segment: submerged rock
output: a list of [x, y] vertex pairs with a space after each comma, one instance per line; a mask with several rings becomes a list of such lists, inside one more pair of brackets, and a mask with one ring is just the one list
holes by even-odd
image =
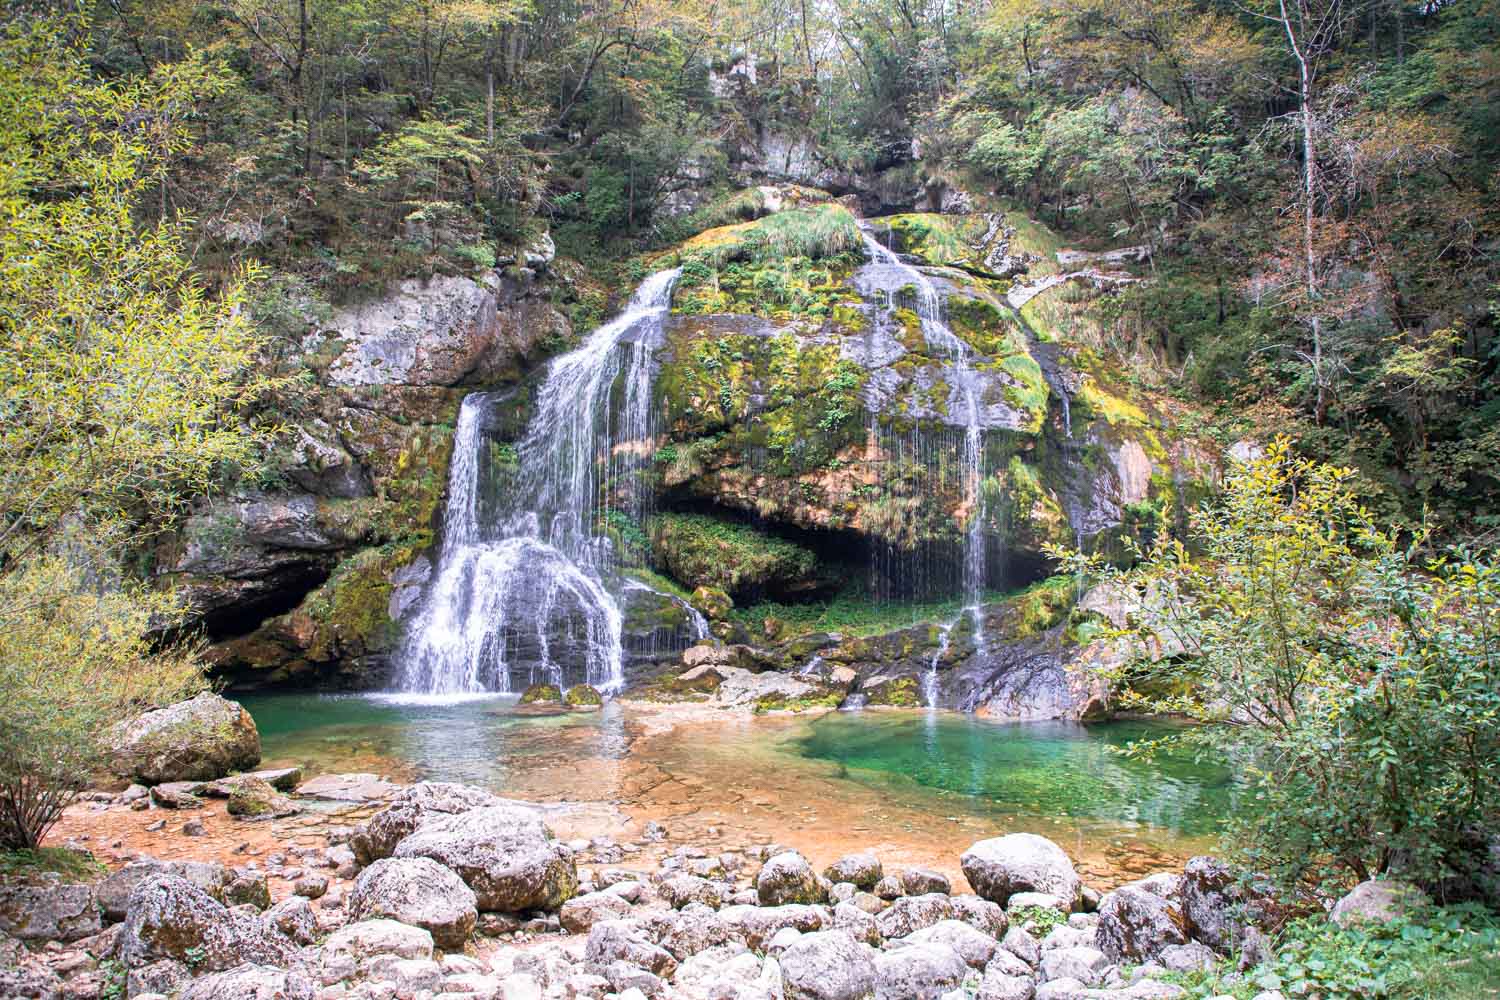
[[223, 777], [231, 772], [252, 769], [261, 759], [260, 738], [253, 720], [241, 705], [206, 691], [189, 700], [146, 713], [118, 728], [111, 742], [115, 772], [148, 785], [174, 781], [207, 781]]

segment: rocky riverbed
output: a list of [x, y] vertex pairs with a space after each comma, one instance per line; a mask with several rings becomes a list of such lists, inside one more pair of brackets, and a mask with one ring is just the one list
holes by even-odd
[[[1181, 994], [1157, 974], [1213, 962], [1255, 930], [1236, 923], [1231, 878], [1208, 857], [1105, 892], [1084, 881], [1063, 849], [1041, 836], [1016, 834], [981, 839], [947, 864], [960, 874], [915, 865], [890, 868], [876, 851], [853, 851], [816, 868], [793, 844], [680, 841], [670, 827], [648, 821], [633, 841], [558, 837], [577, 816], [567, 809], [503, 799], [471, 786], [429, 781], [400, 786], [371, 775], [330, 775], [293, 785], [293, 772], [264, 772], [260, 776], [95, 794], [73, 811], [58, 832], [117, 863], [143, 841], [145, 816], [176, 831], [155, 858], [139, 852], [97, 881], [11, 880], [0, 893], [0, 920], [9, 968], [0, 990], [5, 996], [84, 998], [114, 996], [195, 1000], [289, 1000], [590, 997], [779, 998], [942, 997], [1144, 1000]], [[239, 788], [257, 791], [271, 787], [267, 820], [229, 812]]]

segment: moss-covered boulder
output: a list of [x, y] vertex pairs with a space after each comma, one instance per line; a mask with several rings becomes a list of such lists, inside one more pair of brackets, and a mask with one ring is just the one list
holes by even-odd
[[659, 563], [686, 586], [716, 589], [732, 595], [755, 591], [785, 592], [816, 587], [819, 565], [816, 553], [796, 543], [770, 535], [744, 524], [697, 514], [664, 514], [651, 519], [652, 550]]
[[570, 688], [564, 693], [563, 702], [569, 708], [589, 708], [602, 706], [604, 700], [602, 695], [593, 685], [581, 684]]
[[692, 592], [691, 605], [710, 620], [722, 621], [734, 607], [734, 602], [726, 592], [719, 588], [708, 586], [699, 586]]
[[529, 686], [520, 696], [519, 705], [536, 705], [559, 704], [563, 703], [563, 693], [556, 685], [541, 683]]
[[258, 731], [249, 713], [239, 704], [207, 691], [188, 700], [146, 713], [118, 727], [112, 739], [113, 771], [146, 785], [177, 781], [208, 781], [224, 777], [231, 772], [251, 769], [260, 762], [261, 748]]

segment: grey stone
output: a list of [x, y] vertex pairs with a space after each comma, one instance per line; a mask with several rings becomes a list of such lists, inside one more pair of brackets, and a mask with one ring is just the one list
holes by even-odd
[[21, 940], [40, 941], [48, 940], [73, 941], [99, 933], [102, 925], [93, 887], [86, 884], [66, 883], [54, 878], [32, 882], [10, 881], [0, 882], [0, 931]]
[[1039, 964], [1041, 955], [1040, 945], [1034, 936], [1021, 927], [1011, 926], [1001, 940], [1001, 947], [1023, 960], [1029, 966], [1034, 968]]
[[951, 890], [951, 884], [948, 878], [939, 872], [923, 868], [912, 868], [902, 871], [901, 882], [904, 894], [913, 896], [933, 893], [948, 894]]
[[965, 922], [997, 940], [1005, 935], [1009, 923], [1005, 910], [997, 904], [971, 894], [951, 896], [954, 918]]
[[192, 958], [196, 969], [218, 972], [248, 963], [286, 967], [296, 962], [296, 950], [292, 943], [275, 930], [264, 925], [260, 917], [225, 907], [193, 883], [172, 874], [156, 874], [138, 884], [131, 893], [120, 948], [126, 963], [135, 966], [162, 959], [185, 962]]
[[801, 935], [782, 952], [778, 959], [781, 975], [781, 986], [787, 1000], [864, 1000], [874, 992], [876, 981], [875, 963], [868, 952], [848, 931], [835, 929]]
[[757, 876], [756, 887], [760, 902], [766, 906], [777, 906], [789, 904], [809, 904], [823, 902], [825, 894], [811, 867], [803, 856], [796, 852], [789, 851], [774, 856], [765, 862]]
[[677, 961], [668, 951], [652, 942], [636, 922], [625, 920], [605, 920], [594, 924], [589, 933], [585, 951], [585, 958], [591, 968], [600, 974], [614, 963], [619, 962], [645, 969], [659, 976], [670, 976], [676, 969]]
[[969, 967], [952, 948], [937, 944], [910, 944], [898, 949], [882, 952], [875, 956], [876, 983], [875, 992], [876, 1000], [934, 1000], [963, 983]]
[[998, 968], [987, 968], [981, 981], [976, 996], [976, 1000], [1033, 1000], [1035, 993], [1035, 982], [1029, 974], [1016, 974], [1008, 973]]
[[354, 829], [350, 836], [349, 845], [360, 865], [367, 865], [379, 859], [392, 856], [400, 841], [415, 831], [427, 817], [437, 814], [459, 814], [473, 809], [503, 803], [500, 799], [483, 789], [450, 782], [420, 782], [401, 790], [390, 800], [388, 805]]
[[950, 948], [961, 956], [970, 967], [982, 970], [989, 964], [999, 945], [994, 938], [961, 921], [948, 919], [918, 930], [903, 940], [914, 944], [939, 944]]
[[862, 852], [844, 856], [825, 869], [824, 876], [830, 881], [836, 883], [851, 883], [860, 889], [868, 891], [874, 888], [883, 876], [882, 866], [878, 857], [872, 853]]
[[896, 899], [891, 905], [876, 916], [877, 925], [885, 938], [890, 939], [907, 937], [916, 931], [954, 917], [954, 908], [950, 897], [935, 893], [918, 896], [907, 896]]
[[315, 983], [304, 974], [267, 965], [245, 964], [232, 969], [203, 976], [188, 983], [181, 993], [181, 1000], [315, 1000]]
[[1167, 946], [1160, 951], [1155, 960], [1166, 970], [1172, 972], [1181, 972], [1204, 971], [1211, 969], [1217, 962], [1217, 955], [1208, 945], [1195, 941], [1191, 941], [1185, 944]]
[[1073, 979], [1090, 986], [1096, 986], [1102, 983], [1106, 971], [1111, 963], [1104, 953], [1094, 948], [1084, 947], [1057, 948], [1043, 953], [1039, 969], [1039, 979], [1044, 982], [1060, 979]]
[[1033, 834], [1017, 833], [974, 843], [960, 858], [965, 876], [978, 895], [1004, 906], [1016, 892], [1042, 892], [1058, 897], [1070, 910], [1079, 897], [1080, 881], [1067, 855], [1054, 842]]
[[1368, 880], [1357, 885], [1336, 903], [1331, 912], [1331, 920], [1339, 926], [1347, 928], [1359, 924], [1384, 924], [1394, 921], [1413, 908], [1429, 904], [1431, 899], [1414, 885], [1396, 880]]
[[658, 883], [656, 888], [662, 899], [674, 908], [680, 909], [691, 903], [697, 903], [717, 909], [722, 901], [718, 888], [706, 879], [694, 875], [679, 874], [667, 878]]
[[1099, 912], [1100, 921], [1095, 931], [1095, 945], [1113, 961], [1145, 962], [1155, 959], [1166, 946], [1186, 944], [1187, 938], [1183, 930], [1184, 921], [1180, 907], [1166, 899], [1135, 886], [1127, 885], [1105, 895], [1101, 900]]
[[430, 931], [436, 945], [447, 950], [461, 949], [473, 933], [477, 918], [476, 896], [456, 873], [425, 857], [381, 859], [360, 873], [349, 896], [348, 906], [351, 919], [360, 920], [385, 917]]
[[564, 903], [559, 913], [562, 926], [571, 933], [586, 933], [593, 924], [605, 919], [619, 919], [628, 916], [631, 911], [631, 904], [621, 894], [609, 891], [599, 891], [575, 897]]
[[271, 907], [261, 915], [264, 921], [295, 944], [306, 946], [316, 942], [320, 929], [319, 922], [308, 899], [294, 894]]
[[511, 805], [485, 807], [454, 815], [436, 815], [425, 819], [416, 831], [397, 844], [396, 857], [427, 857], [454, 871], [473, 890], [480, 910], [508, 912], [556, 909], [576, 893], [578, 877], [572, 853], [555, 840], [534, 811]]
[[184, 780], [206, 781], [220, 778], [234, 771], [252, 769], [260, 760], [260, 739], [252, 718], [240, 705], [207, 691], [189, 700], [146, 713], [122, 725], [110, 737], [115, 772], [148, 785]]
[[832, 926], [832, 911], [824, 906], [790, 904], [782, 906], [766, 907], [743, 905], [734, 905], [720, 909], [719, 914], [736, 938], [754, 950], [762, 950], [779, 929], [792, 927], [804, 933], [822, 930]]

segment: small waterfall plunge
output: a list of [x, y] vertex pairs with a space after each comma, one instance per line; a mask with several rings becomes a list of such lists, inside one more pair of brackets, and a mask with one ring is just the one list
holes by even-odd
[[[867, 229], [862, 231], [866, 253], [875, 266], [897, 270], [917, 291], [916, 309], [926, 343], [954, 363], [953, 383], [963, 396], [960, 413], [964, 421], [962, 484], [967, 517], [962, 546], [961, 593], [967, 605], [962, 613], [972, 616], [976, 641], [983, 651], [983, 630], [979, 607], [987, 575], [985, 538], [983, 528], [984, 432], [980, 415], [980, 392], [970, 347], [954, 333], [943, 317], [942, 298], [933, 282], [924, 273], [881, 244]], [[938, 704], [938, 662], [945, 652], [956, 619], [943, 628], [941, 649], [933, 656], [922, 682], [923, 699], [929, 707]]]
[[522, 683], [589, 684], [609, 693], [623, 687], [622, 611], [603, 579], [612, 561], [612, 544], [596, 530], [600, 518], [613, 509], [640, 524], [648, 511], [649, 491], [637, 480], [650, 461], [655, 431], [651, 401], [652, 353], [659, 344], [677, 270], [652, 274], [638, 289], [625, 311], [590, 335], [578, 349], [552, 360], [538, 394], [534, 414], [514, 454], [515, 472], [502, 492], [490, 488], [496, 462], [488, 432], [494, 398], [490, 393], [471, 393], [463, 402], [455, 434], [438, 569], [402, 651], [397, 683], [402, 691], [429, 695], [510, 692]]

